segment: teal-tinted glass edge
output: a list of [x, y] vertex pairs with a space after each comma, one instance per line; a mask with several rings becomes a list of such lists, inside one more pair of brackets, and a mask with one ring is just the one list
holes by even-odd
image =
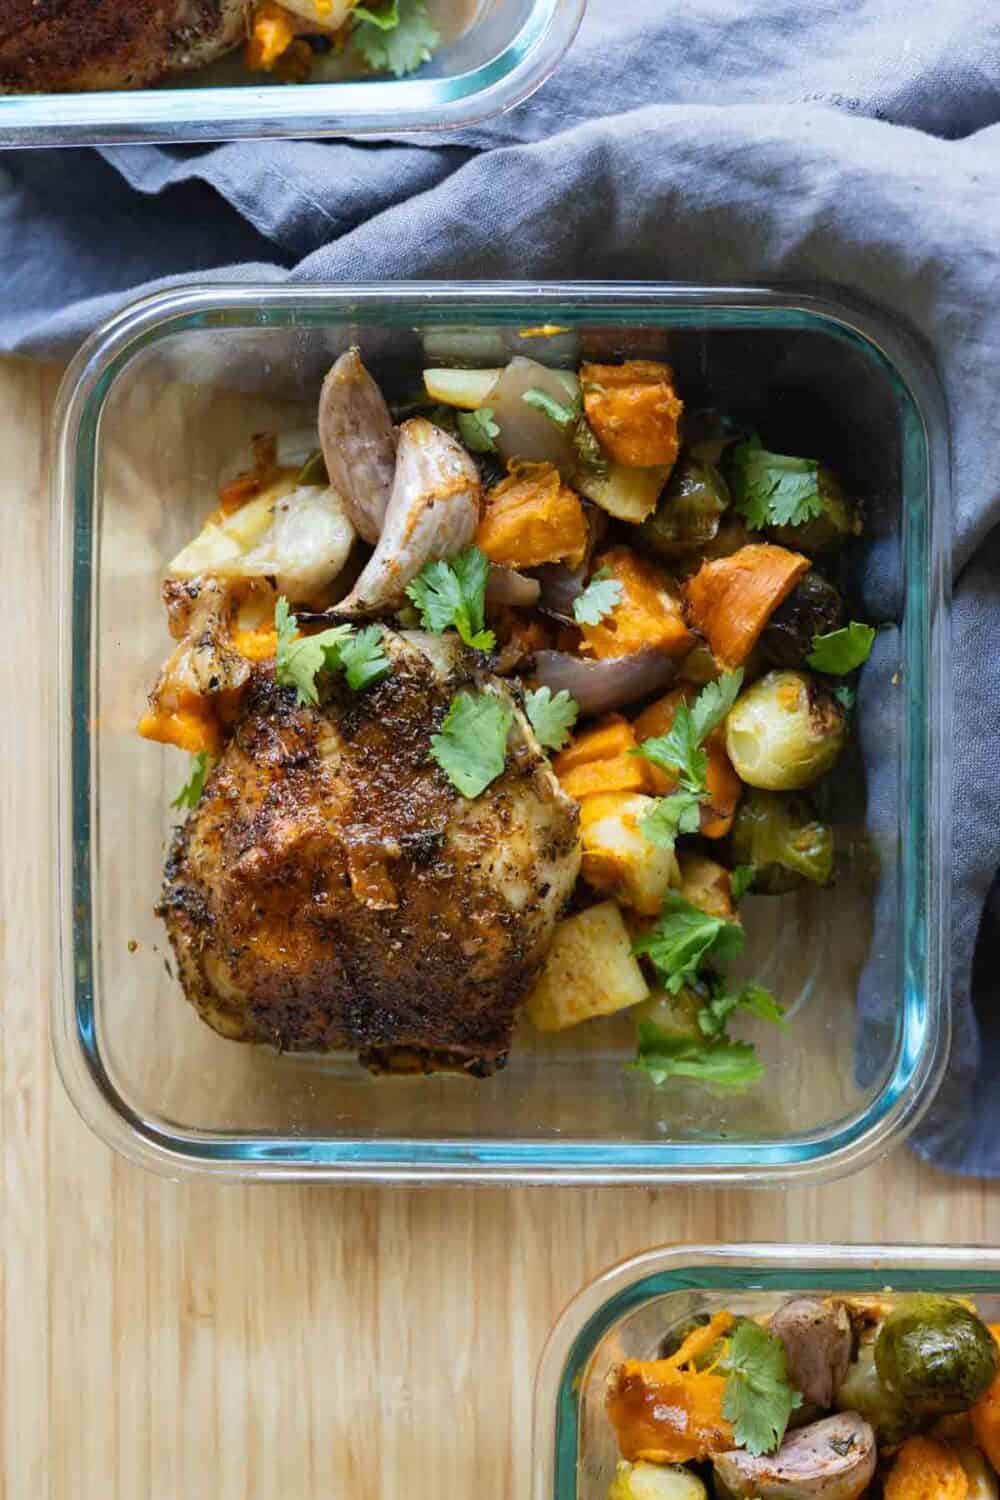
[[[72, 730], [73, 976], [77, 1037], [95, 1085], [115, 1111], [147, 1145], [147, 1165], [242, 1170], [245, 1175], [286, 1175], [290, 1169], [358, 1175], [483, 1174], [557, 1178], [579, 1172], [581, 1180], [617, 1176], [723, 1175], [735, 1172], [781, 1175], [781, 1168], [817, 1166], [855, 1150], [900, 1108], [927, 1063], [932, 1028], [942, 1020], [929, 995], [928, 901], [933, 867], [929, 810], [932, 771], [926, 705], [932, 659], [931, 618], [934, 589], [927, 560], [933, 501], [930, 439], [921, 407], [895, 361], [864, 333], [816, 306], [712, 305], [712, 289], [632, 287], [539, 287], [534, 298], [513, 287], [502, 301], [431, 285], [387, 288], [374, 300], [370, 289], [317, 288], [280, 294], [278, 309], [264, 310], [247, 297], [275, 298], [275, 287], [240, 288], [234, 305], [210, 305], [222, 289], [212, 287], [191, 296], [205, 304], [140, 321], [134, 335], [121, 341], [91, 384], [80, 416], [74, 461]], [[906, 621], [904, 651], [908, 704], [905, 718], [903, 787], [919, 791], [908, 799], [900, 883], [903, 992], [895, 1067], [866, 1110], [822, 1133], [779, 1141], [639, 1144], [265, 1138], [256, 1140], [216, 1133], [172, 1135], [139, 1116], [115, 1092], [100, 1057], [94, 1014], [89, 726], [91, 713], [92, 537], [96, 444], [101, 411], [111, 387], [142, 348], [191, 329], [322, 325], [346, 320], [404, 326], [462, 322], [475, 315], [506, 326], [537, 318], [541, 300], [561, 322], [618, 323], [629, 317], [662, 326], [698, 323], [705, 327], [812, 328], [863, 346], [866, 356], [879, 361], [899, 395], [902, 425]], [[669, 290], [678, 300], [657, 306], [646, 299]], [[177, 294], [164, 294], [141, 306], [169, 303]], [[744, 288], [746, 295], [783, 296]]]

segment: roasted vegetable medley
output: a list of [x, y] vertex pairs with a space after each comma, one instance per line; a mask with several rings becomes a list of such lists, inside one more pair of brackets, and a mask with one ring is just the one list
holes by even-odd
[[[844, 544], [861, 532], [861, 510], [817, 459], [773, 452], [721, 413], [686, 411], [670, 366], [644, 358], [561, 369], [521, 356], [496, 369], [426, 368], [420, 389], [391, 407], [355, 349], [337, 359], [320, 396], [317, 436], [257, 437], [250, 469], [226, 479], [203, 529], [171, 562], [163, 590], [176, 647], [154, 690], [139, 732], [195, 754], [194, 770], [177, 803], [193, 812], [170, 863], [163, 907], [190, 999], [223, 1034], [293, 1046], [356, 1046], [373, 1066], [404, 1047], [409, 1064], [489, 1070], [503, 1062], [519, 1002], [538, 1031], [555, 1032], [630, 1009], [637, 1023], [638, 1065], [656, 1085], [677, 1077], [732, 1090], [754, 1085], [764, 1071], [752, 1039], [731, 1036], [732, 1025], [785, 1024], [782, 996], [726, 973], [745, 947], [741, 899], [830, 884], [837, 865], [836, 834], [814, 793], [850, 738], [854, 675], [869, 655], [875, 630], [852, 615], [843, 595]], [[237, 861], [212, 843], [246, 798], [248, 725], [274, 730], [277, 710], [299, 715], [293, 828], [287, 763], [268, 760], [267, 823], [244, 816]], [[395, 699], [416, 652], [445, 685], [443, 713], [427, 687], [425, 727], [401, 729]], [[443, 961], [444, 912], [461, 904], [467, 965]], [[281, 941], [248, 929], [249, 911], [266, 923], [279, 884]], [[496, 855], [468, 858], [470, 820]], [[399, 954], [423, 937], [410, 981]], [[350, 785], [332, 786], [351, 746]], [[436, 1002], [451, 1018], [444, 1029], [427, 1021]], [[401, 1017], [417, 982], [419, 1016]], [[318, 769], [305, 786], [306, 745]], [[267, 876], [267, 901], [251, 888]]]
[[768, 1317], [736, 1317], [725, 1309], [668, 1335], [656, 1360], [626, 1360], [611, 1372], [606, 1407], [622, 1457], [607, 1500], [807, 1500], [851, 1500], [880, 1496], [887, 1500], [996, 1500], [1000, 1492], [1000, 1325], [987, 1326], [969, 1301], [933, 1294], [895, 1296], [888, 1292], [880, 1297], [794, 1296]]

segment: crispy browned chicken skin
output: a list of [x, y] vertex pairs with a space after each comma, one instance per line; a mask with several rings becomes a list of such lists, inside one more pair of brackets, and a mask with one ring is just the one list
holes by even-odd
[[29, 92], [116, 89], [142, 86], [166, 75], [203, 66], [238, 44], [244, 31], [245, 0], [0, 0], [0, 92]]
[[[169, 855], [162, 907], [186, 994], [207, 1022], [226, 1037], [296, 1049], [356, 1048], [369, 1066], [401, 1068], [459, 1067], [485, 1075], [504, 1062], [518, 1006], [546, 955], [556, 919], [572, 891], [580, 863], [576, 806], [563, 794], [522, 713], [516, 712], [504, 773], [477, 799], [464, 800], [429, 756], [430, 735], [439, 729], [456, 690], [476, 671], [478, 687], [485, 685], [474, 658], [436, 638], [384, 633], [394, 671], [379, 686], [357, 695], [335, 678], [321, 708], [297, 707], [294, 690], [277, 687], [270, 668], [257, 668], [247, 692], [246, 713]], [[498, 693], [510, 691], [498, 679], [487, 679]]]

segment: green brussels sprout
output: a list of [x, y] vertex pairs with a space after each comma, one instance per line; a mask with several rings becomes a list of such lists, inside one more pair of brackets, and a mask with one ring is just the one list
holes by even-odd
[[744, 798], [736, 815], [731, 836], [731, 846], [734, 862], [740, 865], [752, 865], [755, 869], [753, 892], [761, 894], [780, 894], [800, 888], [807, 882], [822, 886], [832, 880], [834, 860], [834, 837], [832, 828], [817, 819], [809, 800], [803, 796], [754, 789]]
[[813, 637], [837, 630], [843, 622], [843, 606], [838, 590], [815, 569], [811, 569], [771, 617], [760, 638], [761, 649], [770, 664], [779, 667], [801, 667], [812, 648]]
[[678, 462], [654, 513], [639, 526], [637, 536], [646, 548], [661, 557], [668, 558], [705, 548], [717, 535], [721, 517], [731, 503], [728, 488], [720, 471], [713, 464], [686, 456]]
[[772, 790], [798, 790], [810, 785], [830, 770], [842, 750], [846, 736], [846, 714], [838, 702], [810, 674], [798, 671], [771, 671], [741, 694], [726, 720], [726, 748], [737, 774], [747, 785]]
[[768, 535], [779, 544], [810, 556], [815, 556], [830, 550], [851, 536], [860, 533], [860, 521], [855, 503], [847, 497], [833, 471], [821, 465], [817, 473], [817, 488], [823, 508], [820, 514], [799, 525], [783, 525], [769, 528]]
[[835, 1405], [839, 1410], [858, 1412], [874, 1429], [880, 1444], [896, 1444], [915, 1430], [921, 1418], [906, 1403], [885, 1388], [879, 1377], [875, 1364], [873, 1341], [861, 1345], [856, 1359], [851, 1365], [836, 1394]]
[[966, 1410], [986, 1391], [997, 1374], [998, 1358], [997, 1346], [988, 1328], [974, 1312], [954, 1299], [933, 1295], [922, 1295], [902, 1300], [886, 1318], [879, 1331], [874, 1348], [875, 1366], [884, 1387], [914, 1410], [926, 1415]]
[[622, 1461], [618, 1465], [616, 1475], [608, 1494], [608, 1500], [707, 1500], [707, 1492], [701, 1479], [689, 1469], [674, 1465], [665, 1466], [642, 1462], [634, 1464]]

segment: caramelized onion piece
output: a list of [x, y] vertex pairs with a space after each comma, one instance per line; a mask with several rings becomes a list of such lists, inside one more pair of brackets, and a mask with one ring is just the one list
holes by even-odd
[[344, 499], [352, 525], [364, 540], [374, 545], [380, 537], [392, 490], [396, 463], [396, 436], [388, 408], [380, 389], [363, 364], [356, 347], [340, 356], [324, 380], [319, 402], [318, 427], [323, 456], [331, 482]]
[[540, 684], [549, 686], [554, 694], [565, 688], [575, 700], [584, 716], [591, 716], [640, 700], [669, 686], [676, 676], [676, 664], [661, 652], [649, 649], [628, 656], [598, 660], [586, 660], [564, 652], [545, 650], [535, 653], [535, 674]]

